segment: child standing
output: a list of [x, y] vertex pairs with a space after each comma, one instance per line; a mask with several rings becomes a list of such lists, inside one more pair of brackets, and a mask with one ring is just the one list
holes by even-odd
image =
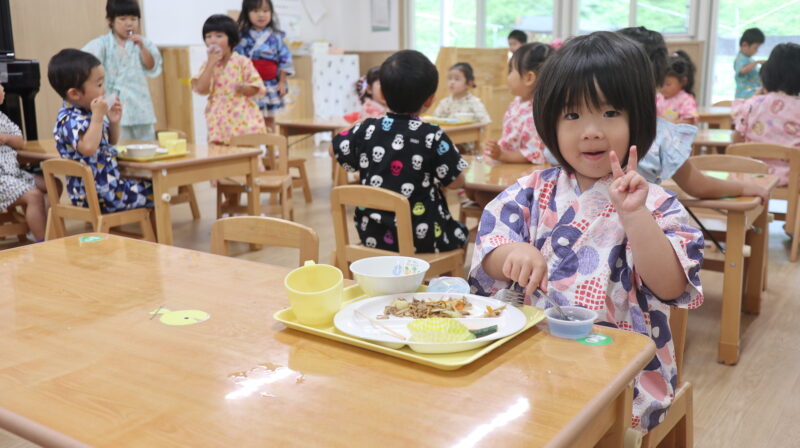
[[[46, 217], [44, 195], [46, 191], [43, 179], [20, 169], [15, 150], [22, 150], [24, 146], [24, 140], [20, 128], [0, 111], [0, 210], [21, 205], [26, 207], [25, 214], [27, 224], [37, 241], [43, 241], [45, 233]], [[0, 104], [4, 103], [5, 95], [4, 88], [0, 84]]]
[[536, 172], [512, 185], [485, 208], [480, 225], [469, 279], [475, 293], [489, 295], [515, 281], [525, 289], [532, 304], [544, 308], [550, 304], [531, 293], [539, 287], [562, 305], [577, 305], [599, 311], [599, 324], [632, 331], [651, 337], [657, 346], [656, 356], [635, 379], [632, 428], [645, 433], [659, 423], [672, 401], [677, 373], [669, 324], [670, 306], [696, 308], [704, 301], [698, 274], [702, 260], [703, 234], [688, 225], [688, 215], [673, 193], [647, 182], [636, 172], [637, 152], [645, 155], [656, 134], [655, 90], [647, 57], [638, 45], [616, 33], [598, 32], [570, 39], [542, 68], [534, 97], [536, 124], [546, 145], [560, 161], [562, 166]]
[[271, 0], [243, 0], [240, 14], [238, 20], [238, 25], [241, 39], [234, 51], [252, 60], [266, 90], [257, 100], [259, 108], [263, 116], [267, 128], [271, 131], [274, 126], [274, 116], [284, 107], [283, 98], [288, 92], [288, 77], [294, 75], [291, 53], [284, 42], [285, 33], [278, 28], [278, 21]]
[[[800, 75], [800, 45], [793, 43], [783, 43], [776, 46], [771, 53], [769, 58], [763, 65], [760, 74], [766, 94], [755, 96], [745, 100], [735, 100], [732, 108], [736, 130], [735, 141], [771, 143], [800, 149]], [[779, 186], [788, 186], [789, 168], [787, 161], [773, 159], [764, 159], [770, 166], [770, 172], [780, 177]]]
[[127, 139], [151, 141], [155, 139], [154, 126], [156, 119], [146, 77], [155, 78], [161, 74], [162, 66], [162, 58], [156, 46], [149, 40], [138, 34], [141, 14], [136, 0], [108, 0], [106, 8], [106, 17], [109, 24], [110, 32], [93, 40], [82, 49], [96, 56], [106, 70], [106, 90], [118, 96], [125, 109], [125, 113], [121, 123], [121, 139]]
[[761, 87], [758, 71], [757, 67], [765, 62], [764, 60], [756, 60], [752, 58], [758, 51], [759, 47], [765, 42], [765, 36], [761, 30], [757, 28], [751, 28], [744, 31], [740, 39], [740, 50], [734, 61], [736, 88], [735, 98], [740, 98], [744, 99], [749, 98], [755, 94]]
[[498, 161], [508, 163], [523, 163], [527, 162], [538, 164], [546, 162], [543, 153], [545, 148], [535, 128], [533, 113], [533, 94], [538, 71], [545, 61], [554, 51], [549, 45], [541, 43], [530, 43], [522, 46], [513, 54], [509, 64], [509, 72], [507, 80], [511, 92], [515, 97], [505, 114], [503, 120], [502, 138], [498, 141], [487, 141], [484, 152], [486, 156]]
[[664, 96], [662, 116], [670, 122], [677, 123], [697, 124], [699, 116], [693, 90], [695, 67], [688, 54], [681, 50], [679, 50], [669, 57], [667, 70], [663, 85], [659, 91]]
[[[389, 57], [381, 66], [380, 79], [382, 90], [390, 110], [383, 119], [371, 118], [336, 136], [333, 141], [332, 150], [338, 163], [349, 172], [359, 171], [362, 184], [388, 189], [402, 194], [407, 197], [412, 208], [412, 224], [415, 234], [414, 243], [417, 253], [430, 253], [461, 248], [467, 244], [467, 228], [450, 215], [447, 202], [440, 190], [441, 185], [456, 190], [464, 185], [463, 170], [468, 166], [442, 129], [435, 125], [422, 122], [418, 115], [432, 105], [438, 82], [438, 71], [425, 55], [413, 50], [403, 50]], [[393, 213], [369, 209], [355, 210], [355, 220], [361, 241], [367, 246], [398, 251], [397, 232]]]
[[263, 81], [249, 59], [233, 51], [239, 39], [236, 23], [228, 16], [218, 14], [210, 16], [204, 24], [202, 34], [208, 50], [208, 60], [201, 66], [200, 73], [191, 80], [192, 88], [196, 93], [209, 96], [205, 112], [208, 129], [208, 142], [227, 145], [232, 137], [251, 133], [266, 133], [266, 127], [255, 98], [264, 95], [265, 89]]
[[[91, 168], [95, 182], [100, 206], [103, 213], [107, 213], [153, 206], [152, 184], [148, 180], [122, 178], [118, 166], [116, 145], [120, 136], [120, 124], [123, 114], [121, 102], [117, 99], [110, 105], [104, 97], [106, 91], [104, 85], [105, 70], [98, 59], [89, 53], [73, 49], [65, 49], [56, 54], [49, 62], [48, 77], [51, 86], [65, 101], [59, 112], [54, 130], [56, 146], [62, 158], [75, 160]], [[85, 187], [80, 177], [68, 177], [67, 192], [73, 205], [88, 207]]]
[[380, 73], [380, 66], [376, 66], [371, 68], [367, 71], [366, 75], [359, 79], [356, 86], [356, 92], [362, 105], [362, 108], [358, 115], [357, 121], [362, 121], [368, 118], [381, 118], [386, 112], [386, 103], [381, 90], [379, 75]]

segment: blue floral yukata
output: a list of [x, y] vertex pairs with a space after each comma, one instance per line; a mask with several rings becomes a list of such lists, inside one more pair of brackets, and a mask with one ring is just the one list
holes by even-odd
[[284, 42], [285, 33], [281, 31], [274, 32], [270, 26], [260, 31], [251, 29], [240, 34], [241, 39], [234, 51], [252, 60], [264, 83], [266, 90], [265, 96], [256, 98], [260, 110], [265, 117], [273, 116], [285, 106], [279, 92], [279, 73], [284, 70], [288, 76], [294, 75], [294, 68], [292, 62], [292, 54]]
[[[490, 296], [498, 290], [509, 286], [510, 282], [495, 280], [483, 270], [481, 263], [491, 251], [502, 245], [518, 242], [530, 243], [538, 249], [548, 262], [548, 295], [562, 305], [575, 305], [598, 311], [600, 318], [598, 324], [639, 333], [652, 338], [657, 348], [655, 357], [634, 380], [634, 390], [632, 428], [639, 431], [648, 431], [662, 421], [674, 397], [677, 378], [677, 367], [669, 324], [670, 306], [693, 309], [703, 304], [703, 297], [699, 274], [703, 256], [703, 236], [698, 230], [688, 225], [688, 215], [673, 193], [651, 183], [645, 205], [668, 239], [686, 275], [687, 287], [681, 296], [671, 302], [663, 302], [644, 285], [633, 264], [633, 255], [618, 214], [609, 197], [608, 188], [612, 180], [610, 175], [597, 181], [592, 187], [581, 193], [576, 178], [558, 167], [536, 172], [519, 180], [486, 206], [480, 222], [469, 280], [473, 293]], [[536, 296], [526, 296], [526, 302], [542, 308], [550, 305]]]
[[[107, 213], [146, 207], [153, 207], [153, 194], [151, 181], [146, 180], [122, 178], [118, 166], [116, 148], [109, 143], [109, 121], [105, 117], [100, 145], [97, 152], [91, 156], [85, 156], [77, 150], [79, 139], [88, 130], [92, 116], [91, 112], [66, 102], [59, 112], [54, 132], [56, 146], [62, 158], [75, 160], [91, 168], [95, 182], [100, 206], [103, 213]], [[76, 177], [69, 177], [67, 183], [67, 192], [74, 206], [88, 207], [85, 187], [82, 180]]]

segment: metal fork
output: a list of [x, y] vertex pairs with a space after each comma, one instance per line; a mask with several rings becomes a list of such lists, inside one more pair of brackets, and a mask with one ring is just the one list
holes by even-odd
[[[518, 284], [515, 280], [508, 288], [498, 290], [492, 297], [496, 299], [516, 306], [522, 306], [524, 303], [524, 293], [514, 290], [515, 285], [518, 286]], [[563, 320], [571, 321], [573, 318], [565, 313], [554, 299], [550, 298], [546, 293], [537, 287], [536, 294], [551, 303]]]

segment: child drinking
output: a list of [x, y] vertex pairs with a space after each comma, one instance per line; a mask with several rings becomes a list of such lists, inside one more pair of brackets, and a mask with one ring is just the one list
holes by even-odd
[[470, 93], [470, 89], [475, 88], [475, 78], [473, 70], [470, 64], [463, 62], [459, 62], [452, 66], [448, 72], [448, 87], [451, 92], [451, 95], [441, 100], [434, 112], [435, 117], [453, 118], [466, 117], [481, 123], [490, 123], [491, 120], [487, 111], [480, 99]]
[[666, 77], [660, 91], [663, 96], [663, 112], [661, 116], [673, 123], [697, 124], [699, 116], [693, 90], [695, 67], [688, 54], [681, 50], [679, 50], [668, 58]]
[[278, 28], [278, 21], [271, 0], [243, 0], [240, 14], [238, 20], [238, 24], [241, 40], [234, 50], [251, 60], [263, 82], [265, 90], [257, 100], [258, 106], [263, 116], [267, 128], [272, 130], [274, 126], [274, 117], [284, 106], [283, 97], [288, 93], [288, 76], [294, 75], [291, 53], [284, 42], [285, 33]]
[[362, 108], [358, 115], [357, 121], [362, 121], [368, 118], [381, 118], [386, 112], [386, 103], [381, 91], [380, 81], [379, 77], [380, 71], [380, 66], [376, 66], [369, 69], [365, 75], [359, 79], [356, 85], [356, 92], [362, 105]]
[[208, 50], [208, 60], [201, 66], [200, 74], [191, 79], [192, 89], [199, 94], [209, 96], [205, 112], [208, 130], [208, 142], [227, 145], [232, 137], [252, 133], [266, 133], [266, 126], [255, 97], [263, 96], [265, 91], [264, 83], [250, 60], [233, 51], [239, 39], [236, 23], [228, 16], [217, 14], [209, 17], [204, 24], [202, 34]]
[[[22, 150], [24, 146], [24, 140], [20, 128], [0, 111], [0, 210], [22, 205], [26, 207], [25, 216], [28, 227], [37, 241], [43, 241], [45, 233], [46, 217], [44, 194], [46, 190], [43, 179], [20, 169], [15, 150]], [[5, 95], [4, 88], [0, 84], [0, 104], [4, 103]]]
[[761, 30], [757, 28], [751, 28], [744, 31], [740, 39], [740, 50], [734, 61], [735, 78], [736, 86], [735, 98], [740, 98], [744, 99], [749, 98], [755, 94], [761, 87], [758, 71], [758, 66], [764, 63], [764, 60], [756, 60], [752, 58], [758, 51], [759, 47], [765, 42], [765, 36]]
[[[104, 85], [105, 71], [99, 60], [92, 54], [73, 49], [64, 49], [51, 58], [48, 67], [48, 80], [55, 91], [65, 100], [58, 114], [54, 132], [56, 147], [62, 158], [74, 160], [90, 167], [94, 178], [100, 206], [103, 213], [107, 213], [153, 206], [152, 184], [148, 180], [122, 178], [118, 166], [116, 145], [120, 136], [120, 124], [123, 114], [122, 104], [117, 97], [111, 105], [104, 96], [106, 92]], [[80, 177], [67, 177], [67, 192], [73, 205], [88, 207], [85, 186]]]
[[93, 40], [82, 49], [96, 56], [101, 62], [106, 72], [105, 84], [106, 90], [119, 97], [120, 101], [125, 107], [125, 113], [121, 123], [121, 139], [146, 140], [151, 141], [155, 139], [154, 126], [156, 119], [146, 77], [154, 78], [160, 75], [162, 68], [162, 58], [156, 46], [149, 40], [138, 34], [141, 14], [136, 0], [108, 0], [106, 8], [106, 17], [109, 24], [110, 32]]
[[537, 72], [545, 61], [554, 51], [549, 45], [541, 43], [530, 43], [522, 46], [513, 54], [509, 64], [509, 71], [507, 82], [511, 92], [515, 97], [505, 114], [503, 120], [502, 138], [498, 141], [487, 141], [484, 150], [486, 156], [498, 161], [508, 163], [523, 163], [527, 162], [538, 164], [546, 162], [543, 153], [545, 147], [541, 141], [534, 125], [533, 108], [533, 93], [537, 78]]
[[[445, 197], [439, 189], [443, 186], [454, 189], [464, 186], [463, 170], [468, 166], [443, 130], [436, 125], [422, 122], [418, 115], [432, 105], [438, 82], [438, 73], [435, 66], [422, 53], [412, 50], [403, 50], [389, 57], [382, 65], [380, 71], [381, 88], [390, 111], [382, 119], [370, 118], [339, 134], [333, 140], [332, 151], [338, 163], [349, 172], [359, 171], [362, 184], [388, 189], [402, 194], [408, 198], [412, 211], [412, 224], [414, 231], [414, 245], [418, 253], [430, 253], [461, 248], [467, 244], [467, 227], [451, 217]], [[365, 246], [398, 251], [397, 232], [393, 213], [370, 209], [355, 209], [355, 220], [358, 233]]]
[[480, 223], [469, 279], [475, 293], [487, 296], [516, 282], [533, 305], [545, 308], [550, 304], [532, 293], [539, 287], [561, 305], [577, 305], [598, 311], [602, 325], [628, 330], [652, 337], [657, 347], [656, 356], [634, 380], [632, 428], [646, 432], [658, 424], [671, 404], [677, 373], [669, 324], [669, 307], [696, 308], [704, 301], [698, 274], [702, 260], [703, 234], [688, 225], [688, 215], [673, 193], [649, 183], [636, 172], [638, 154], [646, 154], [656, 134], [655, 87], [646, 54], [633, 42], [615, 33], [598, 32], [570, 39], [541, 69], [534, 98], [536, 127], [545, 143], [562, 165], [523, 177], [486, 206]]
[[[800, 75], [800, 45], [793, 43], [783, 43], [776, 46], [771, 53], [768, 60], [763, 64], [760, 74], [766, 94], [755, 96], [745, 100], [735, 100], [732, 108], [736, 132], [734, 140], [739, 141], [769, 143], [792, 147], [800, 149]], [[779, 186], [788, 186], [789, 170], [788, 161], [773, 159], [764, 159], [770, 166], [770, 172], [780, 177]]]

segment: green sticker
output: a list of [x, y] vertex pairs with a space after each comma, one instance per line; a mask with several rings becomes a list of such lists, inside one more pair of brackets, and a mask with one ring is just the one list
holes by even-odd
[[607, 335], [595, 333], [593, 333], [588, 336], [584, 338], [577, 340], [583, 344], [593, 346], [599, 346], [608, 345], [613, 342], [613, 338]]
[[88, 243], [97, 242], [101, 241], [105, 239], [105, 237], [97, 236], [85, 236], [79, 238], [79, 242], [84, 242]]
[[707, 170], [709, 171], [704, 171], [704, 174], [710, 177], [712, 177], [723, 180], [727, 180], [730, 176], [730, 172]]

